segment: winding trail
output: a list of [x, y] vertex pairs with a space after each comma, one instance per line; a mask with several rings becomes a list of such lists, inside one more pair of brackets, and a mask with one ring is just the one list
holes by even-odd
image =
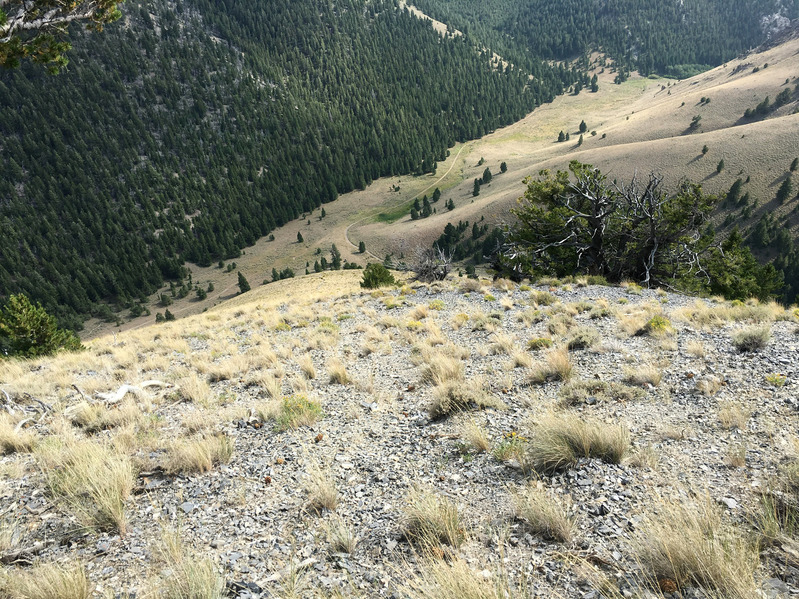
[[[350, 229], [366, 220], [370, 219], [376, 216], [381, 212], [394, 206], [399, 205], [409, 200], [413, 197], [421, 196], [442, 181], [451, 171], [457, 163], [461, 153], [468, 146], [473, 145], [470, 143], [464, 143], [455, 156], [452, 163], [447, 171], [440, 177], [425, 188], [389, 206], [384, 205], [377, 208], [365, 216], [347, 226], [344, 233], [345, 240], [351, 246], [357, 248], [357, 245], [352, 242], [349, 236]], [[366, 253], [378, 261], [382, 261], [382, 259], [371, 252], [367, 249]]]

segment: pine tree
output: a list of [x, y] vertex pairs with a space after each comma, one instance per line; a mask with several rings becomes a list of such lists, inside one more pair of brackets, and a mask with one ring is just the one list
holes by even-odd
[[332, 244], [331, 249], [331, 266], [333, 270], [340, 270], [342, 263], [341, 253], [337, 248], [335, 244]]
[[242, 294], [247, 292], [251, 289], [250, 285], [244, 275], [239, 271], [238, 274], [238, 284], [240, 291]]
[[566, 137], [563, 131], [561, 130], [559, 133], [558, 138], [558, 142], [564, 142], [566, 139]]
[[303, 243], [304, 239], [301, 233], [301, 232], [298, 231], [297, 236], [297, 242], [299, 243]]
[[366, 252], [366, 245], [364, 241], [360, 241], [359, 244], [358, 249], [359, 253], [363, 254], [364, 253]]
[[167, 309], [166, 308], [164, 315], [164, 320], [167, 321], [174, 321], [175, 317], [173, 313], [172, 313]]
[[432, 202], [434, 203], [438, 202], [441, 196], [441, 192], [439, 188], [436, 188], [433, 193], [432, 196]]
[[587, 130], [587, 125], [585, 121], [583, 120], [582, 120], [579, 126], [579, 132], [581, 133], [585, 133]]
[[792, 191], [792, 181], [789, 175], [783, 182], [779, 188], [776, 197], [777, 202], [781, 205], [791, 197]]
[[794, 158], [789, 168], [790, 172], [792, 172], [796, 171], [799, 166], [799, 158]]
[[718, 173], [719, 173], [724, 169], [725, 165], [724, 159], [722, 158], [717, 165], [716, 169]]
[[473, 196], [479, 196], [480, 192], [480, 184], [477, 178], [474, 180], [473, 191]]
[[505, 173], [507, 170], [507, 166], [506, 162], [503, 161], [500, 165], [500, 169], [501, 173]]
[[483, 173], [482, 180], [483, 184], [489, 184], [492, 178], [492, 175], [489, 167], [486, 167], [486, 168]]

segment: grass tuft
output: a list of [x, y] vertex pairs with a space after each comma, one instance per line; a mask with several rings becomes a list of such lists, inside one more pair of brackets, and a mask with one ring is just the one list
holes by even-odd
[[505, 409], [507, 406], [484, 389], [482, 385], [474, 382], [449, 381], [436, 387], [433, 392], [433, 400], [428, 410], [430, 418], [435, 420], [455, 413], [473, 409], [493, 408], [498, 409]]
[[38, 564], [27, 570], [12, 570], [7, 572], [4, 580], [0, 578], [0, 596], [12, 599], [88, 599], [92, 592], [92, 586], [89, 581], [84, 566], [80, 563], [74, 563], [64, 566], [51, 563]]
[[766, 325], [759, 325], [745, 328], [733, 334], [732, 338], [732, 342], [735, 348], [741, 352], [754, 352], [764, 349], [767, 345], [771, 337], [771, 333], [770, 326]]
[[0, 415], [0, 454], [25, 453], [32, 451], [36, 444], [37, 439], [36, 435], [23, 429], [18, 431], [12, 421], [5, 415]]
[[234, 443], [232, 439], [224, 435], [215, 435], [200, 439], [175, 441], [170, 447], [166, 470], [173, 474], [186, 474], [203, 473], [212, 470], [215, 465], [228, 463], [232, 457], [234, 448]]
[[432, 549], [443, 543], [457, 548], [464, 542], [466, 535], [456, 506], [449, 499], [427, 492], [416, 490], [411, 493], [405, 511], [404, 526], [405, 536], [425, 549]]
[[85, 525], [105, 530], [116, 529], [123, 536], [127, 528], [127, 518], [125, 504], [133, 488], [135, 476], [134, 469], [130, 459], [108, 447], [89, 441], [83, 441], [65, 448], [44, 447], [38, 454], [40, 463], [47, 477], [51, 492]]
[[609, 463], [620, 463], [629, 449], [630, 441], [628, 428], [622, 425], [610, 425], [597, 421], [583, 420], [571, 415], [558, 416], [547, 416], [538, 423], [526, 445], [525, 467], [541, 474], [548, 474], [567, 469], [575, 465], [579, 457], [599, 459]]
[[225, 581], [211, 560], [195, 555], [184, 546], [181, 535], [178, 531], [164, 534], [158, 553], [169, 575], [164, 578], [163, 586], [152, 594], [164, 599], [222, 599], [225, 595]]
[[563, 504], [560, 500], [534, 484], [530, 484], [520, 491], [512, 494], [512, 500], [515, 517], [523, 521], [532, 532], [550, 540], [567, 543], [572, 540], [576, 520], [568, 515], [568, 506]]
[[548, 350], [545, 356], [544, 360], [534, 365], [528, 378], [529, 384], [541, 384], [554, 381], [568, 381], [571, 377], [573, 373], [574, 367], [566, 347]]

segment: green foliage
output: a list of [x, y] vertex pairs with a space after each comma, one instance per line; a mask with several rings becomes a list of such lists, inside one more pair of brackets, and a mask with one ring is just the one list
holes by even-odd
[[501, 173], [505, 173], [507, 170], [507, 164], [504, 160], [500, 165], [500, 171]]
[[82, 349], [80, 342], [73, 332], [58, 328], [55, 318], [47, 313], [39, 303], [33, 304], [25, 295], [18, 294], [10, 296], [0, 312], [0, 356], [16, 356], [24, 358], [30, 358], [52, 354], [62, 348], [71, 351]]
[[703, 194], [700, 185], [683, 183], [673, 195], [666, 195], [660, 188], [661, 180], [653, 175], [646, 185], [634, 184], [623, 186], [610, 185], [599, 170], [575, 161], [570, 164], [570, 173], [542, 171], [538, 178], [526, 180], [528, 188], [514, 213], [518, 220], [517, 226], [509, 232], [508, 244], [500, 257], [499, 266], [510, 276], [553, 274], [560, 277], [581, 273], [603, 276], [612, 281], [632, 280], [650, 286], [654, 284], [674, 286], [696, 291], [710, 291], [730, 297], [771, 297], [781, 289], [781, 278], [773, 266], [760, 267], [742, 243], [741, 235], [735, 230], [721, 245], [715, 245], [712, 231], [707, 227], [710, 215], [718, 203], [718, 198]]
[[582, 120], [579, 126], [579, 132], [581, 133], [585, 133], [588, 129], [586, 122], [583, 120]]
[[474, 197], [479, 196], [480, 190], [480, 184], [478, 179], [474, 179], [474, 182], [472, 194]]
[[297, 243], [303, 243], [304, 241], [304, 239], [301, 233], [301, 232], [298, 231], [297, 236]]
[[383, 286], [395, 285], [396, 281], [391, 273], [383, 264], [377, 263], [370, 263], [364, 270], [361, 283], [361, 288], [374, 289]]
[[360, 241], [358, 247], [358, 252], [362, 254], [366, 252], [366, 245], [364, 241]]
[[121, 14], [118, 8], [119, 0], [79, 0], [67, 2], [54, 2], [50, 0], [9, 0], [0, 4], [0, 66], [7, 68], [14, 68], [20, 65], [21, 60], [28, 59], [46, 66], [51, 73], [55, 74], [68, 63], [65, 54], [72, 47], [64, 40], [70, 21], [83, 21], [88, 29], [102, 32], [103, 26], [119, 18]]
[[718, 162], [716, 169], [717, 173], [720, 173], [725, 167], [725, 162], [723, 158]]
[[783, 182], [780, 186], [777, 192], [776, 197], [777, 203], [781, 205], [791, 198], [793, 190], [791, 176], [789, 175]]
[[335, 244], [332, 244], [331, 249], [331, 268], [334, 270], [341, 270], [342, 259], [341, 254]]
[[492, 175], [489, 167], [486, 167], [483, 173], [482, 178], [482, 184], [486, 184], [490, 183], [492, 179]]
[[241, 293], [245, 293], [251, 290], [251, 287], [245, 276], [239, 271], [238, 274], [238, 285]]

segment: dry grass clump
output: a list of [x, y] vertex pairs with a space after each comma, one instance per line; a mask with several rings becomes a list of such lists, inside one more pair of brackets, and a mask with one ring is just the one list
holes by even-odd
[[476, 572], [461, 557], [447, 560], [431, 560], [422, 567], [423, 574], [412, 579], [402, 588], [402, 596], [411, 599], [508, 599], [513, 598], [522, 599], [533, 596], [527, 591], [527, 585], [523, 579], [519, 589], [512, 587], [506, 577], [501, 575], [488, 578], [481, 573]]
[[215, 465], [228, 463], [232, 457], [234, 449], [234, 441], [225, 435], [214, 435], [203, 438], [191, 440], [180, 440], [173, 442], [168, 451], [168, 457], [165, 468], [170, 474], [191, 474], [209, 472]]
[[758, 351], [766, 347], [771, 338], [771, 333], [770, 326], [766, 325], [748, 327], [736, 332], [732, 336], [732, 342], [736, 349], [741, 352], [751, 352]]
[[722, 427], [727, 430], [736, 429], [743, 431], [746, 430], [747, 425], [751, 412], [746, 406], [738, 402], [729, 401], [720, 405], [718, 417]]
[[340, 516], [336, 515], [329, 521], [326, 529], [328, 542], [333, 553], [343, 553], [350, 554], [354, 553], [359, 540], [357, 536], [347, 524]]
[[23, 429], [16, 431], [16, 426], [12, 420], [6, 414], [0, 414], [0, 454], [24, 453], [32, 451], [36, 444], [37, 440], [37, 435]]
[[562, 405], [569, 406], [574, 406], [585, 402], [589, 397], [594, 397], [598, 402], [608, 388], [608, 383], [597, 379], [581, 379], [568, 382], [559, 390], [559, 398]]
[[533, 305], [540, 306], [549, 306], [554, 304], [559, 301], [556, 296], [546, 291], [539, 290], [535, 290], [530, 293], [530, 300]]
[[469, 293], [482, 291], [483, 283], [476, 279], [468, 279], [463, 280], [460, 286], [461, 293]]
[[310, 463], [304, 483], [304, 488], [308, 496], [307, 509], [312, 512], [319, 513], [326, 509], [331, 511], [335, 510], [338, 505], [340, 497], [336, 487], [335, 482], [328, 471], [315, 462]]
[[511, 353], [514, 347], [514, 340], [512, 336], [502, 333], [495, 332], [492, 336], [493, 342], [489, 347], [489, 353], [493, 355], [506, 354]]
[[301, 426], [310, 426], [317, 422], [323, 415], [321, 404], [317, 401], [309, 398], [303, 394], [297, 394], [271, 402], [264, 407], [255, 410], [263, 421], [274, 420], [277, 431], [283, 431], [289, 429], [295, 429]]
[[404, 530], [406, 538], [416, 543], [425, 549], [432, 549], [443, 543], [457, 548], [463, 543], [466, 537], [465, 530], [460, 518], [457, 508], [449, 499], [417, 489], [410, 494], [404, 515]]
[[107, 530], [116, 529], [124, 536], [127, 526], [125, 504], [133, 488], [135, 476], [134, 468], [130, 459], [109, 447], [88, 441], [82, 441], [64, 448], [49, 446], [40, 448], [37, 456], [48, 481], [52, 494], [85, 525]]
[[624, 369], [624, 380], [628, 383], [635, 386], [644, 387], [648, 386], [657, 387], [662, 380], [663, 374], [662, 370], [653, 364], [640, 364], [634, 367], [628, 367]]
[[697, 586], [711, 591], [712, 595], [732, 599], [746, 599], [759, 596], [759, 588], [754, 576], [759, 564], [759, 553], [757, 545], [753, 543], [740, 531], [722, 520], [720, 511], [707, 496], [691, 505], [662, 502], [656, 514], [646, 520], [636, 536], [635, 545], [638, 560], [652, 585], [663, 585], [664, 580], [671, 581], [679, 589], [689, 586]]
[[472, 331], [495, 331], [502, 321], [502, 313], [494, 312], [487, 314], [479, 312], [472, 315], [470, 319], [472, 327]]
[[567, 543], [572, 539], [576, 520], [568, 514], [568, 505], [564, 505], [559, 499], [546, 492], [543, 487], [530, 484], [520, 491], [513, 493], [511, 497], [516, 518], [523, 521], [532, 532], [550, 540]]
[[204, 407], [208, 407], [213, 403], [212, 399], [213, 397], [211, 389], [207, 381], [195, 373], [192, 373], [178, 381], [179, 391], [181, 396], [184, 400], [199, 404]]
[[693, 356], [698, 358], [702, 358], [706, 357], [706, 349], [704, 345], [701, 341], [695, 340], [691, 340], [686, 343], [684, 347], [686, 353]]
[[311, 355], [306, 354], [297, 360], [298, 365], [301, 371], [306, 378], [310, 380], [315, 379], [316, 375], [316, 371], [314, 365]]
[[459, 428], [459, 434], [461, 439], [465, 440], [469, 447], [475, 451], [480, 452], [488, 452], [491, 448], [490, 440], [485, 430], [473, 420], [470, 419], [462, 423]]
[[328, 362], [327, 367], [330, 384], [338, 384], [345, 385], [350, 384], [352, 380], [348, 372], [345, 364], [339, 358], [333, 358]]
[[537, 351], [543, 349], [548, 349], [552, 347], [554, 343], [551, 338], [543, 337], [537, 337], [529, 340], [527, 344], [527, 349], [531, 351]]
[[629, 449], [630, 441], [628, 428], [622, 425], [610, 425], [597, 421], [580, 419], [571, 415], [545, 417], [538, 423], [526, 445], [525, 464], [529, 469], [542, 474], [552, 473], [566, 469], [574, 465], [580, 457], [595, 458], [610, 463], [619, 463]]
[[74, 561], [72, 564], [63, 566], [55, 563], [43, 563], [26, 570], [20, 569], [8, 570], [0, 580], [0, 596], [10, 599], [88, 599], [92, 592], [92, 586], [89, 581], [83, 564]]
[[704, 395], [708, 396], [712, 396], [719, 392], [724, 385], [725, 384], [723, 379], [714, 375], [709, 375], [697, 380], [696, 385], [697, 390]]
[[570, 333], [566, 343], [568, 350], [576, 350], [590, 348], [597, 344], [601, 339], [601, 335], [597, 330], [591, 327], [580, 327]]
[[659, 460], [659, 456], [656, 449], [650, 444], [639, 448], [627, 458], [626, 463], [635, 468], [647, 468], [654, 469], [657, 467]]
[[565, 336], [570, 330], [576, 326], [576, 322], [572, 316], [564, 313], [558, 313], [553, 316], [547, 324], [548, 332], [553, 335], [561, 336]]
[[464, 367], [463, 362], [458, 359], [439, 352], [434, 353], [429, 351], [422, 354], [421, 378], [423, 382], [430, 382], [438, 386], [455, 381], [459, 381], [463, 379]]
[[153, 589], [151, 596], [166, 599], [222, 599], [225, 595], [225, 580], [211, 559], [201, 558], [193, 553], [184, 546], [180, 532], [176, 531], [169, 533], [165, 533], [157, 553], [164, 565], [163, 569], [169, 572], [157, 589]]
[[486, 391], [482, 383], [474, 381], [467, 381], [451, 380], [436, 386], [433, 392], [433, 400], [427, 412], [432, 420], [443, 418], [454, 413], [475, 409], [483, 409], [487, 408], [504, 409], [508, 406]]
[[528, 383], [533, 384], [541, 384], [554, 381], [565, 381], [569, 380], [573, 373], [574, 367], [573, 363], [566, 347], [562, 347], [548, 350], [545, 355], [544, 360], [534, 365], [528, 378]]
[[118, 406], [109, 408], [102, 404], [90, 404], [84, 401], [69, 408], [64, 412], [73, 424], [82, 428], [88, 433], [94, 433], [140, 422], [145, 416], [134, 400], [128, 399]]

